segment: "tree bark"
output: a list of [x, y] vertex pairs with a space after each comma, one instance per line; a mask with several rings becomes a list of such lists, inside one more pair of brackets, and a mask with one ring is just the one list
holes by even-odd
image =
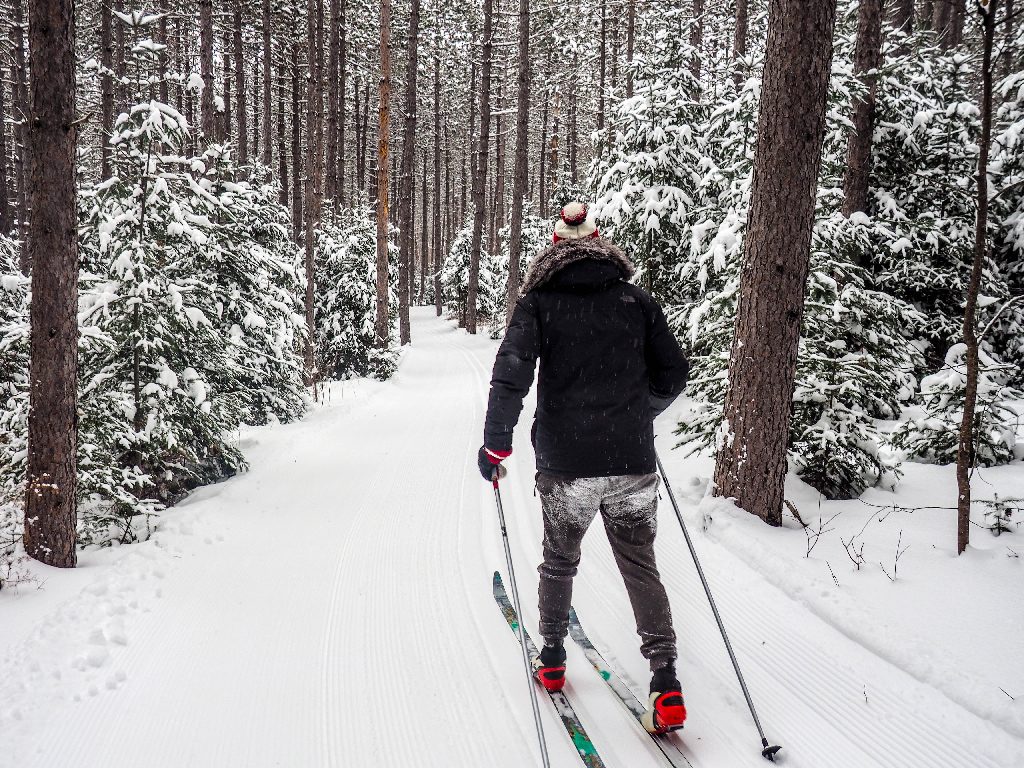
[[493, 0], [484, 0], [483, 9], [483, 33], [480, 96], [480, 133], [474, 166], [473, 189], [474, 217], [467, 298], [467, 310], [466, 329], [471, 334], [477, 334], [477, 304], [479, 289], [479, 273], [485, 213], [484, 200], [488, 170], [490, 119], [490, 95], [492, 58]]
[[420, 0], [411, 0], [407, 43], [408, 47], [408, 60], [405, 95], [403, 141], [400, 174], [399, 211], [400, 255], [398, 284], [399, 298], [399, 325], [400, 345], [410, 344], [411, 336], [409, 309], [411, 280], [410, 271], [412, 267], [415, 236], [413, 224], [414, 169], [417, 120], [417, 89]]
[[977, 304], [987, 247], [988, 206], [988, 167], [991, 139], [993, 100], [993, 49], [999, 0], [990, 0], [979, 7], [982, 19], [983, 39], [982, 84], [982, 133], [979, 145], [978, 171], [976, 181], [977, 209], [973, 261], [970, 280], [967, 289], [963, 327], [963, 336], [966, 347], [966, 374], [964, 410], [960, 427], [957, 461], [958, 509], [957, 540], [958, 554], [962, 554], [969, 544], [971, 500], [970, 474], [975, 462], [975, 427], [974, 420], [977, 402], [979, 369], [979, 342], [977, 330]]
[[339, 196], [338, 173], [338, 153], [339, 91], [337, 78], [339, 69], [341, 21], [340, 0], [330, 0], [330, 30], [327, 77], [325, 79], [328, 91], [328, 106], [326, 152], [326, 173], [325, 196], [336, 203]]
[[282, 206], [287, 208], [289, 201], [289, 171], [288, 158], [286, 150], [286, 99], [287, 87], [285, 67], [283, 63], [277, 67], [277, 89], [278, 93], [277, 108], [277, 148], [280, 184], [280, 194], [279, 201]]
[[114, 90], [112, 78], [113, 56], [112, 23], [112, 14], [109, 2], [99, 2], [101, 32], [100, 37], [102, 75], [101, 80], [101, 124], [99, 134], [101, 157], [100, 179], [104, 180], [110, 177], [111, 173], [110, 165], [111, 151], [109, 141], [113, 126], [114, 114]]
[[5, 80], [0, 75], [0, 234], [10, 235], [12, 226], [8, 179], [8, 154], [6, 122], [8, 112], [7, 107]]
[[199, 0], [200, 22], [200, 67], [202, 80], [204, 85], [200, 101], [201, 123], [203, 138], [206, 143], [213, 140], [217, 133], [216, 117], [214, 107], [213, 39], [213, 25], [212, 0]]
[[[598, 131], [603, 130], [605, 121], [605, 100], [606, 78], [606, 55], [607, 23], [606, 0], [601, 0], [600, 9], [599, 67], [599, 78], [598, 109], [596, 121]], [[575, 90], [571, 90], [571, 98], [574, 98]]]
[[939, 43], [942, 48], [948, 48], [950, 45], [950, 23], [952, 18], [953, 8], [953, 4], [952, 0], [934, 0], [931, 29], [936, 33]]
[[273, 22], [273, 16], [271, 0], [262, 0], [262, 31], [263, 49], [262, 54], [263, 104], [262, 117], [264, 140], [262, 159], [263, 164], [269, 169], [273, 164], [273, 153], [271, 137], [272, 133], [272, 66], [273, 52], [271, 31]]
[[723, 439], [716, 461], [715, 494], [736, 499], [738, 505], [773, 525], [780, 525], [783, 499], [793, 387], [808, 266], [815, 197], [825, 125], [825, 110], [837, 0], [770, 0], [768, 35], [747, 234], [745, 240], [739, 299], [724, 412]]
[[158, 23], [158, 42], [164, 46], [164, 50], [159, 53], [158, 75], [159, 83], [159, 101], [164, 104], [169, 104], [169, 92], [167, 72], [168, 57], [170, 49], [168, 36], [169, 10], [169, 0], [159, 0], [161, 16]]
[[[261, 157], [260, 151], [261, 147], [262, 95], [260, 78], [262, 61], [254, 58], [252, 62], [252, 82], [251, 99], [253, 115], [251, 153], [254, 160]], [[266, 135], [262, 139], [266, 141]]]
[[[292, 200], [293, 234], [295, 241], [299, 243], [304, 221], [303, 214], [303, 195], [301, 129], [302, 120], [300, 111], [302, 84], [300, 73], [298, 43], [293, 43], [291, 49], [291, 150], [292, 172]], [[308, 185], [308, 178], [304, 181]]]
[[242, 0], [235, 0], [233, 22], [233, 37], [234, 73], [236, 97], [237, 151], [237, 157], [239, 164], [243, 166], [248, 164], [247, 98], [242, 28]]
[[[748, 0], [736, 0], [735, 23], [733, 46], [733, 58], [734, 64], [747, 55], [748, 20]], [[737, 87], [741, 85], [744, 79], [743, 66], [737, 65], [734, 72], [734, 76]]]
[[[635, 42], [635, 28], [636, 0], [629, 0], [627, 12], [627, 31], [626, 52], [627, 62], [626, 85], [626, 98], [632, 98], [634, 90], [634, 81], [633, 66]], [[737, 2], [745, 2], [745, 0], [737, 0]]]
[[316, 0], [307, 7], [307, 42], [309, 53], [309, 62], [307, 70], [305, 171], [304, 230], [303, 243], [304, 247], [306, 280], [305, 309], [307, 332], [305, 352], [305, 373], [307, 384], [313, 388], [315, 397], [318, 378], [315, 351], [316, 337], [315, 314], [316, 282], [316, 234], [320, 221], [322, 194], [321, 180], [322, 174], [320, 145], [321, 141], [322, 111], [321, 65], [322, 59], [322, 0]]
[[390, 327], [388, 308], [388, 272], [389, 184], [388, 173], [390, 121], [391, 75], [390, 44], [391, 0], [381, 0], [380, 13], [380, 40], [379, 55], [380, 73], [378, 119], [376, 238], [376, 311], [375, 334], [378, 347], [384, 349], [388, 348]]
[[507, 283], [506, 324], [510, 321], [519, 295], [521, 262], [523, 203], [526, 192], [528, 169], [527, 151], [528, 147], [530, 92], [530, 0], [519, 0], [519, 29], [518, 52], [516, 136], [509, 246], [509, 271]]
[[701, 52], [704, 36], [704, 0], [693, 0], [692, 9], [692, 18], [690, 30], [690, 45], [696, 51], [698, 55], [694, 57], [691, 70], [694, 77], [699, 79], [701, 71], [701, 62], [704, 56]]
[[[1005, 8], [1003, 15], [1002, 73], [1002, 77], [1008, 77], [1014, 70], [1014, 44], [1016, 35], [1015, 30], [1015, 0], [1006, 0], [1004, 4]], [[1007, 98], [1011, 98], [1008, 93]]]
[[[13, 131], [15, 142], [15, 175], [17, 182], [17, 214], [19, 239], [26, 239], [29, 214], [27, 183], [27, 128], [29, 107], [26, 84], [27, 80], [25, 30], [22, 0], [12, 0], [13, 22], [11, 29], [14, 57], [12, 72], [14, 78], [13, 95], [13, 113], [17, 122]], [[20, 255], [21, 269], [24, 275], [30, 274], [31, 266], [31, 256], [28, 248], [23, 248]]]
[[78, 265], [75, 173], [76, 133], [75, 26], [73, 0], [31, 0], [29, 7], [31, 86], [31, 127], [27, 149], [32, 183], [27, 245], [32, 265], [30, 404], [28, 423], [28, 460], [24, 531], [24, 547], [29, 556], [54, 567], [76, 566], [77, 478], [77, 369], [78, 347], [77, 302]]
[[424, 151], [422, 157], [422, 173], [421, 204], [422, 212], [421, 216], [420, 267], [420, 280], [417, 304], [421, 303], [425, 294], [425, 277], [430, 265], [429, 254], [429, 229], [428, 225], [429, 219], [428, 215], [429, 207], [428, 178], [428, 163], [427, 152]]
[[878, 70], [882, 62], [882, 24], [883, 0], [861, 0], [859, 4], [857, 37], [854, 61], [854, 73], [861, 78], [867, 90], [864, 98], [856, 101], [853, 114], [853, 129], [849, 137], [847, 155], [847, 165], [844, 183], [844, 197], [843, 214], [848, 217], [855, 212], [867, 211], [873, 128], [874, 130]]
[[498, 113], [495, 118], [495, 178], [494, 191], [491, 205], [492, 214], [489, 242], [489, 251], [495, 254], [500, 253], [500, 231], [505, 222], [505, 144], [502, 126], [502, 114], [505, 108], [502, 86], [504, 79], [504, 72], [502, 77], [499, 81], [497, 98], [498, 108]]
[[222, 42], [223, 51], [222, 56], [223, 110], [220, 115], [220, 124], [221, 128], [220, 137], [221, 144], [230, 141], [233, 133], [232, 126], [232, 87], [231, 78], [232, 74], [231, 45], [229, 31], [226, 27], [223, 31]]
[[[442, 304], [441, 285], [439, 273], [443, 256], [442, 244], [441, 195], [441, 132], [440, 109], [440, 58], [439, 53], [435, 51], [434, 60], [434, 144], [434, 184], [435, 192], [433, 204], [432, 249], [433, 254], [432, 265], [434, 275], [433, 280], [436, 316], [440, 317], [442, 313]], [[450, 208], [450, 199], [446, 194], [446, 203]]]
[[966, 0], [953, 0], [951, 10], [951, 14], [949, 28], [949, 44], [951, 48], [960, 45], [963, 40], [963, 34], [967, 11], [966, 6]]

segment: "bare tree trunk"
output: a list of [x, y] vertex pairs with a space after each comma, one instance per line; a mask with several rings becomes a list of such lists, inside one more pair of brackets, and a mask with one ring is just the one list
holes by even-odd
[[[302, 80], [301, 82], [298, 46], [295, 42], [291, 45], [291, 107], [291, 149], [292, 173], [292, 201], [293, 235], [296, 242], [300, 241], [304, 221], [303, 214], [303, 185], [302, 180], [301, 125], [302, 121], [300, 109]], [[308, 185], [309, 179], [304, 181]]]
[[988, 200], [988, 167], [991, 138], [993, 99], [993, 49], [999, 0], [991, 0], [980, 7], [983, 31], [982, 89], [982, 133], [980, 141], [977, 180], [977, 212], [972, 270], [966, 296], [963, 329], [967, 365], [964, 408], [960, 430], [957, 458], [958, 512], [957, 541], [958, 554], [962, 554], [969, 544], [971, 495], [970, 475], [975, 463], [975, 418], [978, 390], [979, 362], [979, 342], [977, 330], [977, 308], [980, 285], [987, 250]]
[[321, 180], [322, 176], [319, 128], [322, 124], [322, 90], [321, 86], [322, 36], [322, 0], [315, 0], [315, 7], [312, 3], [307, 6], [307, 42], [309, 53], [309, 62], [307, 71], [305, 172], [304, 233], [303, 237], [306, 279], [305, 308], [307, 333], [305, 353], [305, 373], [307, 385], [312, 387], [315, 395], [318, 378], [315, 351], [316, 337], [315, 314], [316, 282], [316, 232], [320, 222], [322, 195]]
[[[261, 61], [254, 58], [252, 62], [252, 82], [251, 99], [253, 115], [253, 120], [252, 125], [253, 133], [251, 151], [253, 158], [257, 158], [261, 157], [260, 151], [261, 147], [261, 129], [262, 111], [261, 107], [262, 99], [262, 93], [260, 80], [261, 66]], [[265, 135], [263, 140], [266, 141]]]
[[854, 65], [854, 73], [861, 78], [867, 90], [863, 99], [858, 99], [854, 105], [853, 128], [849, 138], [847, 156], [847, 165], [844, 183], [844, 197], [843, 214], [848, 217], [855, 212], [867, 211], [871, 157], [872, 138], [874, 126], [878, 69], [881, 65], [882, 27], [883, 0], [860, 0], [858, 12], [858, 26]]
[[924, 0], [920, 16], [920, 28], [923, 30], [933, 30], [933, 25], [932, 27], [935, 5], [934, 0]]
[[[577, 96], [576, 89], [570, 89], [569, 93], [568, 126], [568, 148], [570, 176], [574, 184], [577, 180], [577, 149], [578, 139], [577, 116]], [[578, 52], [574, 49], [573, 56], [573, 70], [577, 72], [579, 65]], [[603, 107], [599, 110], [603, 113]]]
[[952, 17], [953, 4], [952, 0], [934, 0], [932, 20], [932, 29], [936, 34], [941, 47], [948, 48], [950, 44], [950, 24]]
[[484, 0], [483, 9], [483, 34], [480, 97], [480, 134], [474, 166], [473, 187], [474, 219], [469, 274], [466, 329], [471, 334], [477, 334], [477, 304], [479, 289], [479, 273], [485, 212], [484, 201], [487, 176], [489, 151], [490, 113], [490, 93], [492, 58], [493, 0]]
[[159, 84], [159, 101], [164, 104], [169, 104], [169, 93], [167, 73], [167, 61], [170, 50], [168, 36], [169, 10], [169, 0], [160, 0], [161, 17], [158, 23], [158, 42], [166, 47], [159, 54], [158, 74]]
[[378, 117], [377, 188], [376, 232], [376, 289], [377, 293], [375, 331], [378, 348], [388, 348], [390, 327], [388, 308], [388, 247], [389, 209], [388, 202], [389, 186], [388, 173], [390, 121], [391, 75], [390, 42], [391, 0], [381, 0], [380, 13], [380, 75]]
[[328, 108], [326, 150], [326, 173], [325, 196], [337, 203], [339, 197], [338, 174], [338, 122], [339, 104], [338, 77], [340, 49], [341, 17], [340, 0], [330, 0], [330, 32], [327, 76], [325, 80], [328, 90]]
[[245, 65], [242, 30], [242, 0], [235, 0], [234, 11], [233, 37], [234, 73], [236, 95], [237, 155], [239, 165], [248, 165], [247, 96], [245, 74]]
[[273, 153], [271, 137], [272, 133], [272, 66], [273, 52], [271, 30], [273, 19], [271, 0], [262, 0], [262, 26], [263, 54], [262, 58], [263, 96], [263, 110], [262, 115], [264, 142], [262, 157], [262, 162], [267, 168], [271, 168], [273, 164]]
[[30, 0], [31, 129], [27, 149], [32, 183], [27, 245], [32, 265], [30, 404], [28, 420], [28, 458], [24, 532], [24, 547], [29, 556], [55, 567], [76, 566], [77, 480], [77, 370], [78, 348], [77, 301], [78, 269], [75, 161], [77, 130], [76, 126], [75, 29], [73, 0]]
[[[440, 109], [440, 58], [439, 53], [435, 51], [434, 60], [434, 184], [435, 190], [433, 212], [432, 245], [433, 255], [432, 266], [434, 274], [434, 290], [436, 315], [440, 317], [442, 313], [442, 304], [441, 285], [439, 273], [443, 257], [441, 207], [441, 132]], [[444, 197], [450, 212], [450, 180]]]
[[559, 158], [560, 120], [561, 96], [560, 88], [556, 87], [551, 108], [552, 116], [552, 129], [549, 147], [550, 156], [548, 166], [548, 185], [547, 193], [549, 197], [554, 193], [558, 185], [561, 169]]
[[794, 378], [809, 259], [815, 197], [825, 125], [825, 110], [837, 0], [770, 0], [769, 27], [748, 223], [724, 417], [727, 436], [716, 458], [715, 494], [736, 499], [739, 506], [773, 525], [780, 525]]
[[[428, 178], [428, 161], [426, 149], [422, 156], [422, 181], [421, 196], [422, 202], [420, 256], [420, 280], [417, 304], [422, 303], [425, 293], [425, 278], [429, 268], [429, 219], [428, 215], [429, 207]], [[435, 197], [437, 192], [435, 187]]]
[[229, 31], [226, 27], [223, 31], [222, 44], [223, 49], [222, 60], [223, 101], [224, 107], [220, 117], [221, 132], [219, 140], [223, 143], [230, 141], [233, 133], [232, 126], [232, 85], [231, 81], [232, 65], [230, 52], [231, 44]]
[[693, 0], [692, 9], [693, 18], [690, 29], [690, 44], [694, 49], [698, 55], [694, 57], [691, 70], [694, 77], [699, 79], [701, 71], [701, 63], [703, 56], [701, 52], [704, 36], [704, 0]]
[[[634, 90], [634, 81], [633, 66], [635, 42], [635, 28], [636, 0], [629, 0], [627, 14], [627, 36], [626, 49], [627, 63], [626, 86], [626, 98], [632, 98]], [[745, 2], [745, 0], [737, 0], [737, 2]]]
[[413, 229], [414, 166], [417, 119], [417, 84], [420, 0], [411, 0], [408, 37], [408, 60], [405, 97], [403, 140], [400, 175], [399, 211], [400, 255], [398, 283], [399, 299], [399, 323], [400, 345], [410, 344], [411, 336], [409, 309], [410, 281], [410, 271], [412, 267], [415, 236]]
[[520, 290], [523, 202], [526, 192], [528, 169], [527, 150], [528, 146], [530, 91], [530, 0], [519, 0], [519, 29], [518, 52], [516, 137], [509, 247], [509, 271], [507, 285], [506, 323], [510, 322]]
[[1014, 70], [1014, 43], [1016, 34], [1015, 31], [1015, 0], [1006, 0], [1005, 5], [1003, 28], [1002, 61], [1002, 77], [1008, 77]]
[[[175, 39], [176, 43], [174, 47], [175, 64], [176, 70], [180, 73], [187, 72], [190, 68], [186, 62], [187, 58], [185, 54], [184, 49], [182, 30], [182, 14], [178, 13], [175, 17]], [[175, 109], [180, 113], [184, 113], [183, 95], [184, 87], [180, 86], [175, 89]], [[191, 128], [194, 124], [190, 118], [187, 122]]]
[[951, 10], [951, 14], [949, 28], [949, 44], [951, 48], [960, 45], [963, 39], [963, 34], [967, 11], [966, 6], [966, 0], [953, 0]]
[[[736, 0], [735, 21], [733, 48], [733, 58], [734, 64], [747, 55], [748, 19], [748, 0]], [[737, 66], [734, 75], [737, 88], [742, 84], [744, 77], [743, 67]]]
[[547, 217], [546, 171], [549, 111], [549, 101], [546, 90], [542, 94], [543, 101], [542, 112], [542, 126], [540, 140], [538, 178], [538, 190], [540, 215], [543, 219]]
[[101, 157], [100, 179], [104, 180], [110, 177], [111, 172], [110, 167], [111, 150], [109, 141], [113, 125], [114, 113], [114, 93], [112, 77], [113, 57], [112, 26], [112, 15], [109, 2], [101, 2], [99, 10], [101, 31], [100, 38], [102, 75], [101, 80], [101, 124], [99, 134]]
[[345, 98], [347, 81], [347, 39], [346, 0], [341, 0], [341, 13], [340, 24], [341, 28], [340, 45], [340, 87], [339, 98], [337, 175], [338, 179], [337, 186], [338, 206], [344, 205], [346, 201], [345, 193], [346, 181], [346, 124], [345, 120], [346, 112], [346, 102]]
[[204, 143], [213, 140], [217, 133], [216, 117], [214, 107], [213, 39], [213, 29], [212, 0], [199, 0], [200, 22], [200, 63], [201, 75], [204, 85], [200, 100], [201, 124]]
[[498, 82], [498, 88], [497, 99], [498, 111], [495, 117], [495, 181], [490, 209], [491, 213], [488, 247], [489, 251], [496, 254], [500, 251], [499, 236], [500, 229], [504, 226], [505, 146], [504, 137], [502, 129], [502, 114], [505, 108], [503, 92], [504, 71]]
[[280, 194], [279, 201], [282, 206], [287, 208], [289, 201], [289, 171], [288, 158], [286, 150], [286, 99], [287, 87], [285, 67], [283, 61], [277, 70], [277, 89], [278, 93], [277, 110], [277, 148], [280, 184]]
[[[17, 182], [17, 206], [18, 236], [25, 241], [29, 216], [28, 206], [27, 177], [28, 173], [26, 157], [27, 149], [27, 128], [29, 107], [26, 84], [27, 80], [25, 30], [22, 0], [12, 0], [13, 22], [11, 29], [14, 57], [12, 72], [14, 78], [13, 95], [14, 108], [13, 112], [17, 122], [13, 134], [15, 141], [15, 174]], [[31, 268], [31, 256], [28, 248], [22, 248], [20, 256], [22, 274], [29, 275]]]
[[[128, 108], [127, 100], [128, 96], [126, 81], [125, 41], [124, 34], [124, 23], [120, 22], [115, 25], [115, 54], [114, 59], [115, 81], [115, 92], [116, 98], [115, 111], [124, 110]], [[114, 13], [124, 13], [124, 0], [114, 0]], [[21, 0], [13, 0], [20, 5]]]

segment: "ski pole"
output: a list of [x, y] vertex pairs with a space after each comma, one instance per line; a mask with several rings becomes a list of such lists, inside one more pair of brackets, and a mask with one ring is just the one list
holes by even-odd
[[523, 661], [530, 693], [531, 703], [542, 761], [544, 768], [550, 768], [550, 764], [531, 665], [527, 649], [527, 642], [523, 622], [523, 618], [513, 566], [513, 562], [499, 487], [499, 470], [496, 465], [492, 474], [492, 481], [500, 528], [505, 552], [513, 603], [516, 613], [519, 618], [518, 629]]
[[748, 706], [761, 740], [762, 748], [762, 756], [768, 760], [774, 762], [776, 754], [781, 750], [781, 746], [776, 745], [770, 746], [763, 730], [737, 659], [718, 610], [709, 585], [699, 561], [696, 551], [676, 500], [660, 457], [656, 453], [656, 461], [676, 516], [679, 522], [698, 574], [704, 589]]

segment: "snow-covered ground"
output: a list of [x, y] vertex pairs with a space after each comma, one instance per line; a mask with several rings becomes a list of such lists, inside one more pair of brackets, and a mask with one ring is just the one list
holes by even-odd
[[[32, 565], [43, 585], [0, 591], [0, 767], [75, 766], [82, 768], [156, 767], [538, 766], [518, 648], [491, 596], [491, 572], [506, 569], [490, 490], [475, 470], [494, 342], [469, 336], [417, 308], [413, 344], [393, 381], [335, 383], [325, 404], [300, 423], [254, 430], [241, 437], [252, 470], [223, 484], [202, 489], [164, 516], [154, 538], [140, 545], [82, 554], [80, 568], [69, 573]], [[783, 530], [770, 529], [719, 500], [703, 499], [711, 461], [671, 453], [671, 412], [661, 425], [661, 448], [766, 729], [792, 767], [1024, 766], [1024, 602], [1019, 598], [1024, 540], [975, 529], [970, 553], [956, 559], [954, 513], [946, 508], [887, 512], [886, 505], [949, 507], [955, 499], [952, 467], [910, 467], [896, 495], [872, 490], [860, 501], [821, 504], [811, 489], [795, 481], [787, 494], [811, 528], [837, 514], [808, 556], [805, 532], [789, 517]], [[678, 743], [698, 768], [760, 766], [758, 741], [670, 506], [663, 503], [658, 551], [681, 641], [680, 670], [691, 718]], [[625, 593], [598, 525], [586, 541], [574, 602], [592, 638], [640, 695], [646, 691], [647, 675]], [[568, 691], [608, 767], [647, 768], [662, 759], [570, 642]], [[521, 428], [503, 492], [528, 626], [535, 627], [536, 564], [540, 556], [540, 521], [527, 428]], [[1024, 497], [1024, 473], [1018, 465], [979, 473], [975, 494]], [[553, 766], [576, 766], [580, 762], [546, 701], [542, 703]], [[843, 547], [853, 535], [865, 561], [858, 571]], [[897, 541], [907, 549], [893, 574]]]

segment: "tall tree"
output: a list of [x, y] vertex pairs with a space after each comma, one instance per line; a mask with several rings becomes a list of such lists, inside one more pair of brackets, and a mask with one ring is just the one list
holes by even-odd
[[701, 50], [704, 38], [704, 0], [693, 0], [692, 7], [692, 13], [693, 17], [691, 21], [690, 34], [690, 44], [699, 55], [693, 57], [692, 64], [692, 72], [695, 78], [700, 78], [701, 64], [703, 57]]
[[233, 20], [233, 39], [234, 73], [236, 100], [235, 108], [236, 112], [237, 138], [236, 142], [238, 162], [242, 165], [248, 164], [248, 157], [249, 151], [248, 140], [247, 99], [245, 72], [245, 60], [243, 44], [243, 29], [242, 0], [235, 0]]
[[403, 141], [400, 174], [399, 210], [400, 252], [398, 287], [399, 299], [399, 332], [401, 345], [410, 343], [411, 339], [409, 308], [410, 284], [410, 270], [412, 265], [414, 245], [413, 216], [414, 171], [417, 119], [417, 84], [420, 4], [419, 0], [411, 0], [407, 43], [408, 55], [404, 112]]
[[300, 76], [299, 47], [294, 41], [291, 46], [291, 148], [292, 176], [292, 213], [294, 237], [297, 243], [301, 240], [300, 235], [303, 225], [303, 186], [301, 173], [303, 156], [301, 150], [301, 115], [300, 108], [302, 96], [302, 80]]
[[521, 261], [523, 204], [526, 193], [528, 170], [527, 149], [528, 145], [530, 93], [530, 0], [519, 0], [519, 30], [518, 49], [516, 135], [511, 216], [509, 238], [509, 269], [507, 286], [506, 323], [510, 321], [519, 294]]
[[214, 106], [213, 38], [213, 23], [212, 0], [199, 0], [200, 24], [200, 69], [203, 86], [200, 103], [202, 134], [206, 141], [212, 140], [217, 134], [216, 116]]
[[376, 341], [379, 348], [386, 349], [389, 343], [388, 269], [389, 189], [388, 169], [390, 125], [391, 73], [390, 44], [391, 0], [381, 0], [380, 13], [380, 30], [379, 61], [380, 71], [378, 117], [378, 142], [376, 179], [377, 183], [376, 232], [376, 314], [375, 329]]
[[76, 566], [77, 480], [77, 376], [78, 342], [77, 307], [78, 264], [75, 162], [77, 129], [76, 104], [74, 0], [30, 0], [29, 11], [31, 86], [31, 123], [27, 148], [31, 179], [31, 197], [27, 245], [32, 265], [30, 404], [28, 423], [28, 460], [24, 536], [25, 551], [35, 559], [56, 567]]
[[474, 215], [467, 298], [467, 308], [466, 329], [471, 334], [477, 333], [477, 304], [479, 289], [479, 273], [485, 215], [485, 193], [487, 178], [489, 148], [490, 114], [490, 92], [493, 42], [492, 38], [493, 22], [493, 0], [484, 0], [483, 9], [483, 35], [480, 92], [479, 96], [480, 122], [479, 140], [476, 148], [473, 178], [473, 194]]
[[320, 144], [322, 140], [322, 84], [321, 80], [323, 13], [322, 0], [316, 0], [307, 7], [307, 42], [309, 53], [308, 76], [308, 86], [306, 90], [306, 130], [304, 224], [304, 246], [306, 281], [305, 305], [307, 333], [305, 356], [306, 382], [315, 389], [317, 382], [315, 347], [316, 343], [315, 311], [316, 289], [316, 231], [320, 223], [322, 193], [322, 172]]
[[[633, 62], [634, 58], [635, 38], [635, 30], [636, 0], [628, 0], [627, 17], [627, 34], [626, 51], [627, 63], [626, 86], [626, 98], [632, 98], [634, 86]], [[737, 2], [743, 2], [746, 0], [737, 0]]]
[[112, 14], [109, 2], [101, 2], [99, 7], [101, 28], [100, 38], [102, 75], [101, 76], [101, 124], [99, 134], [99, 139], [101, 147], [101, 160], [100, 179], [104, 180], [110, 177], [110, 168], [111, 148], [109, 142], [114, 120], [114, 87], [112, 77], [113, 57]]
[[911, 34], [914, 30], [915, 12], [915, 0], [895, 0], [892, 4], [891, 18], [893, 27], [907, 34]]
[[860, 0], [858, 14], [858, 26], [854, 65], [854, 73], [861, 78], [866, 88], [864, 96], [855, 102], [853, 117], [853, 128], [849, 137], [846, 174], [844, 181], [844, 198], [843, 213], [848, 217], [855, 212], [867, 210], [867, 203], [871, 162], [871, 146], [874, 127], [878, 69], [883, 61], [881, 56], [883, 0]]
[[735, 498], [741, 507], [773, 525], [781, 525], [781, 518], [793, 387], [809, 259], [815, 197], [824, 134], [826, 98], [831, 62], [837, 0], [770, 0], [768, 32], [749, 215], [724, 414], [728, 434], [718, 454], [715, 472], [715, 494]]
[[[734, 62], [746, 56], [747, 52], [748, 22], [748, 0], [736, 0], [735, 13], [735, 24], [733, 46], [733, 58]], [[743, 73], [738, 66], [735, 73], [737, 85], [742, 81]]]
[[976, 182], [977, 206], [973, 262], [965, 299], [963, 337], [966, 348], [966, 375], [964, 405], [959, 435], [957, 459], [958, 511], [957, 542], [958, 554], [962, 554], [969, 544], [971, 495], [970, 476], [975, 463], [975, 416], [978, 394], [979, 362], [979, 342], [977, 326], [978, 299], [985, 259], [988, 251], [987, 236], [989, 199], [988, 194], [989, 181], [988, 168], [991, 140], [993, 97], [993, 51], [998, 0], [979, 0], [983, 33], [981, 134]]
[[263, 43], [262, 56], [262, 80], [263, 94], [262, 117], [264, 140], [262, 156], [262, 162], [268, 169], [273, 165], [271, 133], [272, 111], [272, 61], [273, 53], [271, 32], [273, 19], [271, 0], [262, 0], [262, 39]]
[[338, 128], [339, 118], [339, 91], [337, 78], [339, 69], [341, 30], [341, 0], [330, 0], [330, 35], [326, 83], [328, 90], [328, 108], [326, 148], [326, 175], [325, 196], [337, 202], [339, 198], [338, 162], [339, 140]]
[[[29, 108], [26, 84], [27, 73], [24, 14], [22, 0], [12, 0], [13, 22], [11, 26], [12, 43], [14, 58], [12, 65], [13, 85], [13, 113], [16, 121], [14, 130], [15, 148], [15, 173], [17, 184], [17, 213], [19, 238], [24, 239], [27, 233], [29, 202], [27, 188], [27, 129]], [[22, 272], [27, 275], [31, 268], [31, 255], [29, 249], [23, 248], [20, 257]]]
[[[433, 104], [434, 118], [433, 122], [434, 134], [434, 176], [433, 180], [435, 192], [433, 202], [432, 245], [433, 259], [435, 310], [438, 317], [442, 315], [442, 300], [440, 276], [441, 255], [443, 251], [442, 238], [441, 203], [441, 124], [440, 101], [440, 51], [435, 47], [434, 58], [434, 71]], [[450, 212], [450, 192], [446, 187], [446, 209]]]

